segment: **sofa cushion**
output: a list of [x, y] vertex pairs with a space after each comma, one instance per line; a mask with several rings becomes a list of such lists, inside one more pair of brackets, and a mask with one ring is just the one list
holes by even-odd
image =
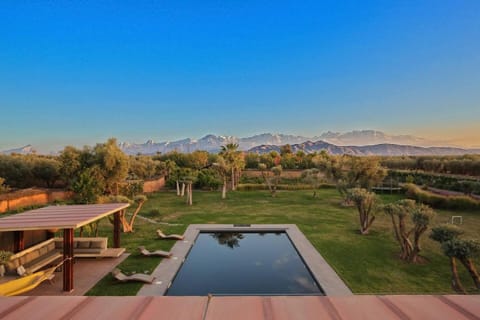
[[105, 249], [106, 249], [106, 241], [100, 240], [93, 240], [91, 241], [90, 242], [90, 248]]
[[40, 251], [38, 250], [34, 250], [36, 251], [33, 251], [27, 255], [27, 259], [30, 261], [37, 259], [40, 255]]
[[39, 250], [40, 255], [44, 255], [48, 252], [48, 248], [45, 246], [46, 247], [41, 247]]
[[40, 257], [24, 265], [25, 270], [26, 269], [27, 273], [32, 273], [62, 258], [62, 254], [58, 252], [54, 251], [52, 251], [43, 256]]
[[48, 251], [53, 251], [55, 248], [55, 243], [53, 242], [49, 242], [51, 243], [48, 243], [47, 247]]
[[82, 249], [86, 249], [90, 248], [90, 241], [78, 241], [78, 247], [76, 248]]

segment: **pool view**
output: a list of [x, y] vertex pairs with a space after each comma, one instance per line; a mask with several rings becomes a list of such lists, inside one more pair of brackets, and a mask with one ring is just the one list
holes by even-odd
[[323, 295], [323, 291], [316, 282], [295, 249], [286, 233], [221, 232], [209, 233], [199, 234], [185, 261], [178, 272], [166, 294], [171, 296], [188, 295], [204, 296], [209, 294], [232, 295]]

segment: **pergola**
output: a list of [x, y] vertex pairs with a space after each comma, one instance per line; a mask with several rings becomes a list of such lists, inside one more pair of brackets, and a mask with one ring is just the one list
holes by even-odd
[[112, 214], [114, 215], [113, 238], [113, 245], [116, 249], [120, 247], [120, 216], [129, 205], [128, 203], [111, 203], [107, 204], [77, 205], [70, 205], [50, 206], [0, 218], [0, 232], [15, 231], [15, 247], [19, 250], [24, 250], [23, 237], [23, 232], [29, 230], [54, 230], [63, 229], [63, 259], [64, 263], [63, 272], [63, 290], [69, 292], [73, 291], [73, 250], [74, 230], [78, 228], [89, 224]]

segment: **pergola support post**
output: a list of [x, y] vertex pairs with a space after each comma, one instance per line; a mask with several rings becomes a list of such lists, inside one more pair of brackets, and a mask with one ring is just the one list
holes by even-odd
[[115, 248], [120, 248], [120, 231], [121, 225], [120, 216], [123, 212], [123, 210], [114, 213], [114, 228], [113, 246]]
[[73, 291], [73, 247], [74, 229], [63, 229], [63, 257], [64, 261], [63, 268], [63, 290], [67, 292]]
[[23, 229], [22, 231], [15, 231], [14, 234], [14, 252], [18, 252], [24, 250], [25, 248], [24, 233]]

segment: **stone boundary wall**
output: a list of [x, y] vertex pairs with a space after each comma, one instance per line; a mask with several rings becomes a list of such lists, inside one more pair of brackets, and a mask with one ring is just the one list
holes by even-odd
[[[285, 170], [285, 168], [282, 172], [281, 177], [284, 178], [300, 178], [302, 173], [304, 170], [299, 169], [297, 170], [291, 170], [293, 169]], [[242, 170], [242, 175], [246, 177], [262, 177], [261, 172], [260, 170], [252, 169], [247, 169], [243, 171]]]
[[153, 180], [146, 180], [144, 181], [143, 190], [144, 193], [150, 193], [158, 191], [164, 188], [165, 186], [165, 177], [160, 177], [160, 178]]
[[0, 213], [4, 213], [4, 212], [17, 209], [28, 206], [39, 205], [44, 205], [56, 201], [61, 201], [70, 199], [74, 193], [68, 191], [56, 189], [50, 189], [31, 188], [11, 192], [4, 194], [0, 195]]

